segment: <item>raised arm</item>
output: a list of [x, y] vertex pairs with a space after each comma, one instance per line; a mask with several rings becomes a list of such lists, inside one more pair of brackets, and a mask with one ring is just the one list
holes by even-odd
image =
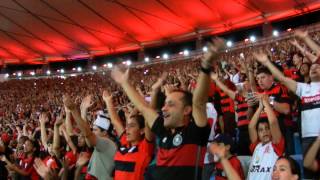
[[111, 94], [106, 90], [104, 90], [103, 93], [103, 99], [105, 102], [107, 106], [108, 112], [110, 116], [111, 122], [117, 133], [118, 137], [120, 137], [123, 133], [125, 130], [121, 122], [121, 120], [117, 113], [113, 103], [113, 99]]
[[293, 80], [290, 78], [284, 76], [282, 72], [275, 67], [268, 58], [267, 55], [261, 52], [257, 53], [253, 53], [254, 56], [256, 60], [268, 68], [275, 78], [276, 78], [282, 83], [286, 86], [293, 92], [296, 92], [297, 86], [297, 82]]
[[47, 114], [43, 113], [41, 113], [39, 117], [40, 124], [41, 136], [41, 142], [45, 149], [48, 150], [48, 148], [47, 144], [48, 138], [45, 125], [48, 121], [48, 119]]
[[270, 129], [272, 136], [272, 140], [273, 144], [279, 144], [282, 136], [279, 125], [278, 120], [274, 112], [274, 111], [269, 102], [269, 97], [265, 94], [261, 96], [263, 105], [268, 118], [269, 126], [270, 124]]
[[225, 85], [220, 80], [217, 73], [211, 72], [211, 78], [221, 90], [225, 92], [230, 98], [234, 100], [236, 95], [236, 92], [230, 89]]
[[139, 95], [139, 94], [136, 90], [130, 83], [128, 78], [129, 74], [129, 69], [124, 73], [117, 67], [115, 67], [112, 71], [111, 75], [114, 80], [121, 86], [129, 98], [130, 100], [134, 105], [143, 115], [146, 121], [148, 126], [152, 128], [153, 124], [158, 116], [158, 114], [155, 109], [151, 108], [147, 103], [143, 97]]
[[81, 118], [85, 121], [87, 121], [87, 113], [89, 108], [93, 105], [92, 96], [93, 95], [87, 95], [82, 101], [80, 106]]
[[260, 117], [260, 115], [263, 109], [263, 105], [261, 101], [259, 103], [259, 107], [257, 109], [255, 113], [250, 121], [249, 125], [248, 126], [249, 135], [251, 143], [253, 143], [257, 142], [258, 138], [256, 127], [258, 121]]
[[320, 56], [320, 47], [315, 41], [314, 42], [310, 36], [309, 36], [307, 31], [296, 30], [294, 33], [295, 35], [296, 36], [302, 40], [315, 52], [317, 56]]
[[309, 149], [304, 158], [304, 160], [303, 164], [305, 168], [309, 169], [315, 172], [319, 169], [319, 165], [316, 158], [318, 151], [319, 153], [320, 145], [320, 133], [318, 137]]
[[197, 81], [197, 85], [193, 93], [193, 99], [192, 114], [194, 118], [195, 122], [195, 124], [199, 127], [203, 127], [207, 125], [207, 121], [206, 104], [208, 100], [208, 96], [210, 80], [210, 73], [212, 69], [212, 65], [213, 61], [217, 59], [218, 53], [225, 47], [224, 43], [225, 44], [223, 40], [217, 38], [213, 40], [213, 43], [209, 43], [208, 50], [204, 55], [201, 61], [201, 70], [198, 77]]
[[164, 82], [166, 79], [168, 74], [167, 73], [163, 73], [159, 79], [158, 78], [157, 82], [152, 85], [151, 90], [152, 90], [151, 93], [151, 102], [150, 104], [151, 108], [156, 109], [157, 107], [158, 97], [157, 97], [159, 92], [161, 91], [161, 87], [164, 83]]
[[77, 148], [75, 144], [73, 143], [71, 138], [68, 134], [66, 130], [66, 127], [62, 125], [61, 127], [63, 135], [67, 143], [71, 150], [72, 150], [73, 154], [76, 154], [77, 152]]
[[300, 45], [296, 39], [293, 40], [289, 42], [293, 45], [305, 56], [312, 62], [314, 62], [316, 60], [317, 56], [314, 55], [310, 52], [305, 49], [307, 48], [304, 48]]
[[60, 114], [54, 125], [54, 129], [53, 144], [53, 151], [55, 155], [59, 158], [61, 154], [60, 153], [60, 139], [59, 128], [63, 123], [63, 119]]
[[73, 128], [71, 120], [71, 112], [68, 108], [64, 107], [66, 115], [65, 123], [66, 131], [70, 137], [71, 136], [73, 135]]
[[82, 119], [79, 111], [78, 108], [75, 103], [71, 101], [70, 97], [68, 95], [64, 95], [63, 98], [64, 105], [71, 111], [72, 115], [74, 118], [77, 124], [80, 129], [81, 133], [86, 139], [89, 144], [89, 146], [95, 146], [96, 144], [96, 135], [92, 132], [90, 127], [88, 123]]
[[241, 180], [241, 178], [239, 174], [237, 172], [233, 167], [228, 159], [227, 160], [226, 153], [226, 147], [224, 146], [220, 146], [216, 143], [214, 143], [210, 145], [209, 150], [211, 154], [214, 154], [219, 157], [221, 163], [224, 171], [227, 177], [227, 179], [234, 180]]

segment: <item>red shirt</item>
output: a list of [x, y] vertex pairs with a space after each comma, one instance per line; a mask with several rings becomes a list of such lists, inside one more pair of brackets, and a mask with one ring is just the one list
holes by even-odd
[[46, 165], [46, 166], [51, 168], [52, 169], [57, 169], [58, 167], [56, 160], [52, 157], [51, 156], [47, 156], [43, 161]]
[[28, 173], [28, 175], [31, 179], [32, 180], [39, 180], [40, 178], [33, 166], [34, 161], [34, 157], [28, 157], [30, 158], [22, 157], [19, 163], [20, 168]]
[[144, 138], [137, 146], [132, 146], [130, 147], [126, 139], [126, 138], [125, 134], [121, 134], [120, 141], [121, 145], [116, 153], [114, 158], [115, 162], [115, 173], [114, 180], [143, 180], [144, 178], [144, 174], [145, 170], [149, 163], [152, 157], [152, 155], [154, 151], [154, 144], [149, 142]]
[[[235, 156], [233, 156], [228, 159], [230, 163], [234, 169], [238, 174], [242, 180], [246, 179], [245, 178], [241, 164], [241, 163], [237, 157]], [[222, 166], [221, 162], [217, 163], [215, 168], [216, 172], [216, 174], [215, 179], [218, 180], [227, 180], [227, 178]]]

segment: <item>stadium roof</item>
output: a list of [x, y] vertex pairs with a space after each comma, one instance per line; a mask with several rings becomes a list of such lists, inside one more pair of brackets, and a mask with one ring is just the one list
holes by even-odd
[[203, 35], [215, 34], [263, 23], [267, 21], [273, 21], [311, 12], [320, 9], [320, 0], [315, 0], [0, 0], [0, 65], [4, 63], [11, 64], [41, 64], [49, 62], [64, 61], [69, 59], [88, 58], [99, 55], [137, 50], [143, 47], [157, 46], [169, 42], [175, 42], [193, 38]]

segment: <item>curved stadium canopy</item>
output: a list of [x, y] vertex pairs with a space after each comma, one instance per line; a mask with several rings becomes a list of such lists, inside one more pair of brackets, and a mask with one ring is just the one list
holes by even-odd
[[205, 35], [220, 33], [244, 27], [260, 24], [266, 21], [273, 21], [314, 11], [320, 9], [320, 0], [315, 0], [0, 0], [0, 64], [42, 64], [48, 62], [63, 61], [67, 59], [87, 58], [93, 56], [135, 50], [145, 47], [155, 46], [167, 42], [175, 42], [197, 37], [198, 34]]

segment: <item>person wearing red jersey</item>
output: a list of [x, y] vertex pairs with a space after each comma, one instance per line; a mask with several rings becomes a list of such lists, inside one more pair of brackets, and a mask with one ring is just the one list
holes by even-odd
[[153, 138], [149, 129], [145, 125], [143, 116], [135, 113], [131, 113], [126, 121], [126, 125], [124, 128], [119, 117], [114, 107], [112, 95], [106, 90], [103, 93], [103, 99], [107, 105], [108, 112], [110, 116], [111, 122], [113, 125], [120, 140], [120, 144], [114, 158], [115, 162], [115, 171], [114, 180], [143, 180], [145, 170], [149, 163], [152, 157], [154, 147], [153, 142]]
[[3, 155], [1, 160], [3, 161], [7, 164], [6, 167], [7, 168], [17, 174], [19, 178], [23, 179], [34, 180], [39, 180], [40, 177], [39, 176], [35, 170], [33, 166], [34, 160], [37, 153], [39, 149], [37, 142], [30, 139], [27, 139], [24, 145], [24, 155], [20, 161], [18, 166], [12, 163], [4, 156]]
[[228, 174], [228, 169], [225, 161], [227, 160], [231, 165], [233, 172], [234, 170], [238, 176], [239, 174], [239, 178], [239, 179], [244, 180], [245, 178], [241, 164], [241, 163], [237, 157], [230, 152], [234, 148], [234, 144], [232, 138], [227, 134], [218, 134], [211, 145], [210, 144], [209, 150], [214, 156], [215, 161], [218, 161], [215, 165], [215, 179], [218, 180], [226, 180], [228, 179], [233, 180], [238, 178], [238, 177], [232, 177], [229, 172]]

